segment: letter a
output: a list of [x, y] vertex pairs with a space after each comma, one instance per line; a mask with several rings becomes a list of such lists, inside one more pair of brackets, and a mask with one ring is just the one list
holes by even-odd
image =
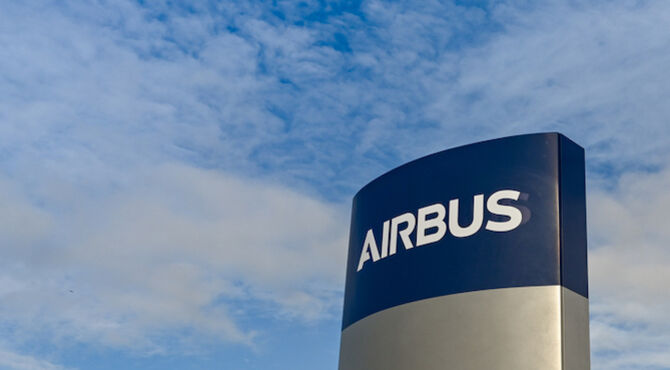
[[377, 246], [372, 229], [369, 229], [366, 235], [358, 265], [357, 271], [360, 271], [362, 268], [364, 263], [372, 257], [372, 261], [374, 262], [380, 259], [379, 250], [378, 252]]

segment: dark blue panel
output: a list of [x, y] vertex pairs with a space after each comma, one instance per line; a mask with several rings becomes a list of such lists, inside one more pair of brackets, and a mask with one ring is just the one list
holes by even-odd
[[[359, 191], [353, 201], [345, 293], [343, 328], [375, 312], [401, 304], [432, 297], [478, 290], [510, 287], [552, 285], [570, 281], [569, 271], [561, 277], [560, 226], [559, 205], [560, 135], [551, 133], [516, 136], [469, 145], [437, 153], [405, 164], [377, 178]], [[508, 203], [524, 211], [523, 223], [512, 231], [500, 232], [485, 230], [484, 226], [474, 235], [463, 238], [454, 237], [449, 231], [440, 241], [406, 250], [399, 241], [397, 253], [374, 262], [368, 261], [357, 271], [360, 256], [367, 231], [372, 228], [378, 247], [381, 243], [383, 222], [406, 212], [417, 213], [417, 209], [440, 202], [448, 209], [449, 199], [460, 199], [460, 225], [468, 225], [472, 218], [473, 198], [474, 194], [484, 194], [486, 199], [492, 194], [503, 189], [513, 189], [524, 193], [520, 199]], [[505, 221], [507, 217], [493, 215], [485, 209], [484, 220]], [[579, 263], [579, 251], [562, 256]], [[580, 181], [583, 190], [583, 162], [582, 177], [574, 176], [564, 181]], [[579, 202], [575, 191], [571, 191], [570, 199]], [[410, 237], [415, 244], [417, 235], [415, 230]], [[577, 278], [571, 285], [581, 285]], [[582, 290], [572, 289], [581, 294]]]
[[561, 265], [562, 269], [561, 280], [562, 285], [583, 296], [588, 298], [587, 267], [586, 207], [585, 194], [585, 172], [584, 149], [561, 134], [559, 143], [560, 157], [560, 195], [561, 233]]

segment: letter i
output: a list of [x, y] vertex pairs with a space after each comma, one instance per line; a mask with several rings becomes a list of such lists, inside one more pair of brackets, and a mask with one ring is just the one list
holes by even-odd
[[389, 246], [389, 238], [390, 220], [388, 220], [383, 223], [382, 243], [381, 248], [381, 258], [384, 258], [388, 256]]

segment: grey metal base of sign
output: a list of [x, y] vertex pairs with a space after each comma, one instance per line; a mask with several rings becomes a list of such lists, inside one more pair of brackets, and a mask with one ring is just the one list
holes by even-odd
[[490, 369], [503, 370], [586, 370], [590, 369], [588, 299], [566, 288], [556, 285], [485, 290], [432, 298], [401, 305], [375, 313], [351, 325], [342, 332], [339, 370], [432, 370], [443, 369], [476, 370]]

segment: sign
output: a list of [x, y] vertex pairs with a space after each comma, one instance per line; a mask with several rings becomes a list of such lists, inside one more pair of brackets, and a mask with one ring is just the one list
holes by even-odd
[[468, 145], [433, 154], [408, 163], [390, 171], [366, 185], [354, 196], [348, 255], [340, 362], [340, 369], [568, 369], [588, 369], [588, 301], [584, 172], [584, 153], [582, 148], [561, 134], [548, 133], [515, 136]]

